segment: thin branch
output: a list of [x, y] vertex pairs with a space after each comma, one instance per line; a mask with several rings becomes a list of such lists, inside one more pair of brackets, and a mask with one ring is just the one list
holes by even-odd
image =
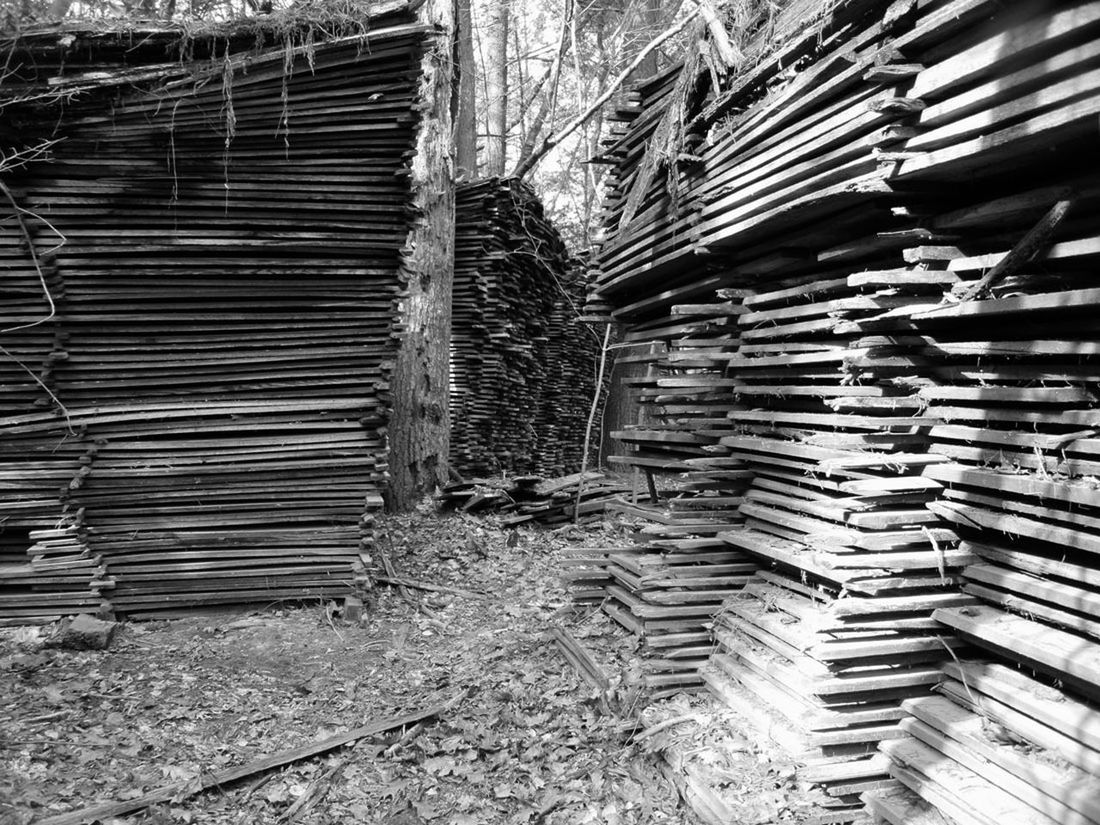
[[566, 7], [558, 40], [554, 59], [549, 72], [549, 89], [540, 106], [530, 130], [526, 130], [516, 169], [521, 168], [534, 149], [535, 142], [549, 115], [549, 122], [553, 124], [557, 104], [563, 60], [569, 44], [567, 37], [571, 20], [575, 13], [574, 3], [567, 0]]
[[49, 307], [48, 315], [32, 322], [0, 330], [0, 333], [7, 333], [30, 328], [49, 322], [56, 316], [56, 306], [50, 291], [35, 248], [34, 240], [24, 219], [23, 214], [24, 210], [20, 208], [11, 191], [4, 182], [0, 180], [0, 191], [5, 195], [11, 206], [27, 247], [32, 263], [40, 281], [41, 286]]
[[587, 109], [552, 136], [547, 137], [533, 153], [513, 171], [512, 176], [523, 177], [546, 155], [603, 107], [645, 59], [664, 43], [681, 32], [685, 27], [699, 16], [701, 8], [697, 5], [677, 22], [648, 43], [622, 72], [613, 80], [609, 86]]
[[587, 468], [591, 439], [591, 434], [603, 387], [607, 356], [609, 349], [611, 330], [612, 325], [608, 323], [605, 330], [600, 356], [599, 368], [585, 433], [579, 479], [574, 510], [574, 523], [579, 523], [581, 498], [584, 489], [585, 473]]

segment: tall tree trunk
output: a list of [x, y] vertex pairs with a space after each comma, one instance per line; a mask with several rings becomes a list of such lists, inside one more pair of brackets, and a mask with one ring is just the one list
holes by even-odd
[[489, 132], [486, 145], [486, 171], [489, 176], [504, 176], [507, 154], [508, 111], [509, 86], [508, 81], [508, 48], [510, 21], [510, 0], [493, 0], [491, 16], [486, 34], [486, 64], [485, 69], [488, 93], [486, 102]]
[[390, 508], [398, 510], [409, 510], [418, 500], [446, 481], [449, 444], [449, 365], [454, 254], [454, 180], [451, 158], [452, 123], [451, 119], [454, 0], [427, 0], [419, 11], [421, 21], [440, 30], [422, 58], [420, 93], [423, 111], [411, 173], [413, 202], [418, 214], [408, 236], [401, 267], [406, 289], [400, 312], [404, 330], [392, 376], [393, 416], [390, 426]]
[[457, 77], [452, 107], [455, 133], [455, 166], [457, 176], [473, 179], [478, 177], [476, 101], [476, 68], [474, 54], [471, 0], [456, 0], [455, 70]]

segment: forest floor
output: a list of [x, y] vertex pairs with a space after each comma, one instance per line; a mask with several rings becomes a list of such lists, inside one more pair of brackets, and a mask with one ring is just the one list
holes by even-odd
[[[48, 628], [0, 629], [0, 825], [23, 825], [96, 803], [132, 799], [168, 783], [185, 782], [382, 719], [449, 703], [444, 713], [413, 728], [380, 735], [213, 790], [181, 798], [102, 823], [386, 823], [390, 825], [486, 825], [496, 823], [687, 825], [698, 822], [661, 771], [663, 748], [692, 752], [741, 804], [742, 823], [798, 822], [801, 809], [789, 787], [791, 771], [723, 726], [704, 697], [679, 696], [648, 704], [640, 689], [636, 641], [596, 610], [572, 605], [558, 575], [564, 547], [607, 539], [597, 530], [502, 530], [489, 519], [423, 512], [381, 522], [379, 550], [389, 555], [399, 575], [445, 587], [481, 591], [481, 596], [416, 592], [411, 602], [389, 586], [379, 586], [360, 623], [345, 623], [330, 604], [211, 614], [169, 621], [126, 624], [108, 652], [77, 652], [43, 647]], [[608, 697], [589, 687], [564, 659], [550, 631], [563, 627], [593, 654], [612, 681]], [[654, 733], [661, 720], [680, 721]]]

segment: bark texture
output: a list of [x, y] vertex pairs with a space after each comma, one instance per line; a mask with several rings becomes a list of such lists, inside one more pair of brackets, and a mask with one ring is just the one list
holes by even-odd
[[473, 181], [478, 175], [477, 156], [476, 71], [474, 52], [471, 6], [472, 0], [456, 0], [455, 72], [456, 76], [453, 111], [456, 150], [455, 165], [457, 176]]
[[510, 21], [510, 0], [494, 0], [491, 10], [491, 18], [485, 34], [486, 53], [485, 57], [487, 126], [486, 155], [486, 176], [501, 176], [505, 174], [507, 159], [508, 109], [509, 90], [508, 71], [508, 44]]
[[434, 44], [428, 49], [422, 63], [421, 90], [422, 116], [416, 154], [410, 167], [414, 206], [419, 214], [410, 230], [403, 260], [406, 293], [401, 305], [402, 338], [393, 373], [393, 416], [390, 428], [390, 508], [406, 511], [446, 480], [449, 443], [448, 384], [454, 250], [454, 178], [451, 158], [454, 0], [428, 0], [420, 9], [421, 20], [438, 28]]

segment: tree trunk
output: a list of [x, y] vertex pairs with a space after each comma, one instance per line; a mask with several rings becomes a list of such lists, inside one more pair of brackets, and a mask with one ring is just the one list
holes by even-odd
[[476, 104], [476, 66], [474, 57], [473, 34], [471, 6], [472, 0], [456, 0], [455, 70], [457, 77], [452, 106], [455, 134], [455, 160], [456, 174], [467, 179], [478, 178]]
[[508, 104], [509, 93], [508, 78], [508, 49], [510, 14], [509, 0], [493, 0], [492, 14], [486, 34], [486, 47], [485, 66], [487, 90], [488, 135], [486, 145], [486, 171], [488, 176], [504, 176], [507, 160]]
[[411, 172], [413, 202], [418, 214], [408, 236], [402, 262], [405, 296], [401, 303], [401, 322], [404, 329], [392, 376], [393, 416], [390, 426], [390, 508], [405, 511], [446, 481], [449, 444], [449, 367], [454, 249], [454, 181], [451, 161], [452, 37], [454, 18], [453, 0], [428, 0], [419, 11], [422, 22], [440, 29], [423, 58], [420, 91], [423, 112]]

